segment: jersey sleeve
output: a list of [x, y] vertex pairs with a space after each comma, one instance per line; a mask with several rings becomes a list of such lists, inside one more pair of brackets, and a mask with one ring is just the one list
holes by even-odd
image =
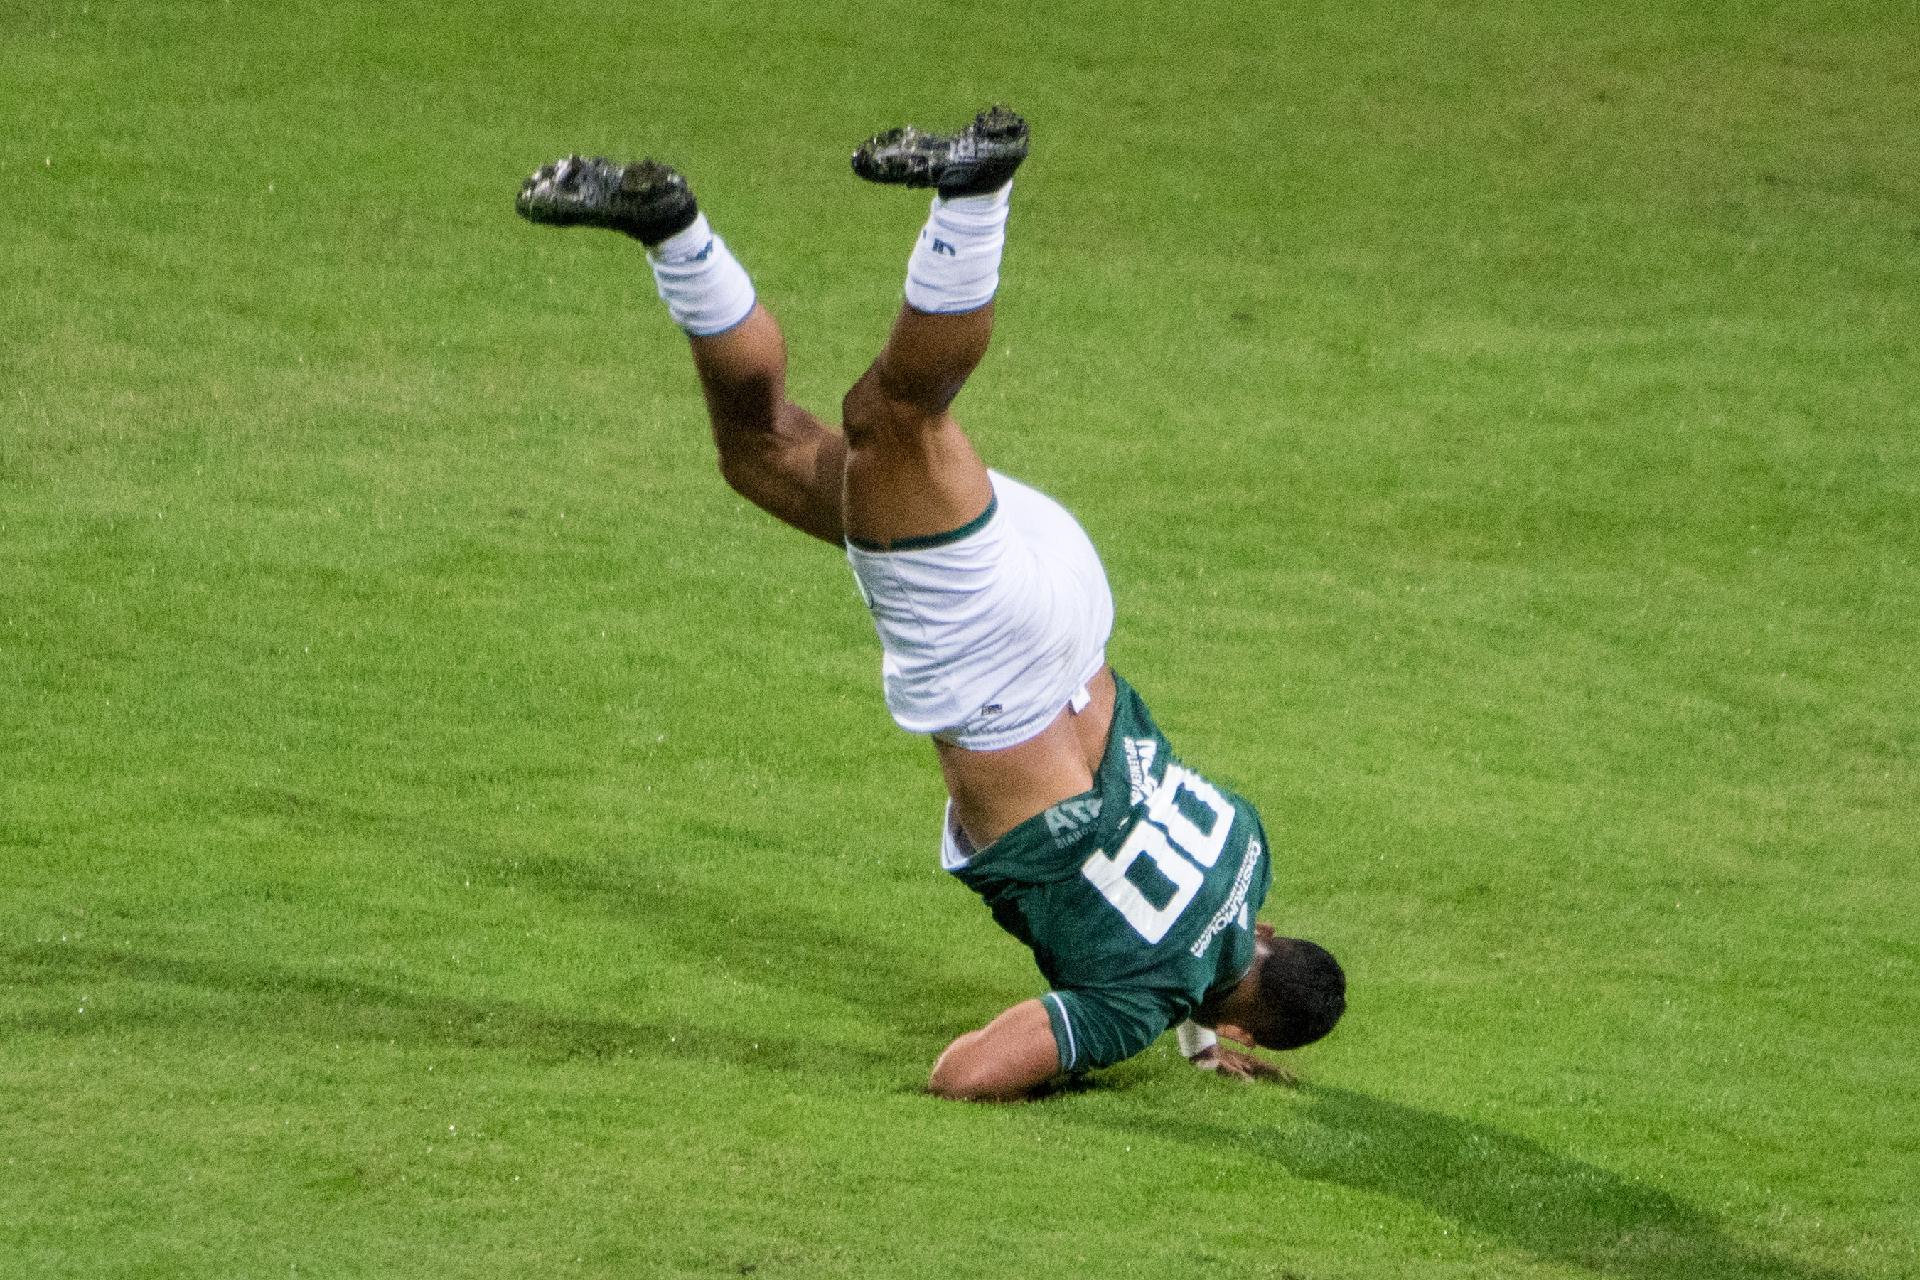
[[1174, 1022], [1173, 1013], [1150, 993], [1117, 988], [1053, 990], [1042, 997], [1052, 1028], [1063, 1074], [1108, 1066], [1141, 1052]]

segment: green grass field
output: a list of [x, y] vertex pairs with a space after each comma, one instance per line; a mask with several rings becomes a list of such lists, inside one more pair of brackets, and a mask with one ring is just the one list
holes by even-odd
[[[1920, 764], [1920, 28], [1913, 3], [1397, 6], [798, 5], [23, 3], [1, 20], [0, 585], [0, 1277], [1154, 1277], [1885, 1280], [1920, 1274]], [[990, 460], [1066, 500], [1101, 544], [1122, 610], [1111, 652], [1188, 757], [1260, 802], [1277, 849], [1268, 920], [1333, 946], [1353, 980], [1348, 1022], [1297, 1059], [1305, 1089], [1247, 1089], [1193, 1074], [1166, 1043], [1048, 1102], [1003, 1110], [939, 1103], [918, 1090], [945, 1041], [1040, 987], [1028, 957], [937, 864], [938, 775], [880, 704], [877, 648], [842, 559], [750, 510], [717, 479], [693, 375], [630, 242], [527, 228], [509, 210], [520, 177], [568, 149], [676, 161], [788, 327], [797, 397], [828, 413], [884, 335], [923, 202], [855, 183], [845, 153], [880, 125], [955, 122], [999, 96], [1030, 114], [1037, 144], [1016, 196], [995, 350], [958, 406]]]

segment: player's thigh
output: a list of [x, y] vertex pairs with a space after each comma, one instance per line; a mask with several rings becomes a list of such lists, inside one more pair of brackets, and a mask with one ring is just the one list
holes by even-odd
[[890, 397], [864, 378], [842, 405], [846, 445], [844, 515], [849, 537], [886, 548], [906, 540], [938, 537], [957, 531], [981, 516], [992, 500], [993, 488], [986, 467], [968, 437], [949, 413], [929, 414]]

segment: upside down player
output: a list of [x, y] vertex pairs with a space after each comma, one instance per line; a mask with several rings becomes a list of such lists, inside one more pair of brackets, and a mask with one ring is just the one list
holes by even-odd
[[899, 128], [861, 145], [852, 166], [867, 181], [938, 190], [909, 262], [905, 302], [877, 359], [844, 398], [839, 432], [786, 399], [784, 337], [678, 173], [649, 159], [629, 166], [572, 157], [542, 168], [523, 184], [515, 209], [538, 224], [606, 226], [642, 240], [667, 310], [689, 336], [725, 480], [776, 518], [845, 550], [882, 641], [885, 701], [902, 728], [931, 736], [949, 793], [941, 862], [986, 900], [997, 923], [1030, 947], [1051, 989], [952, 1041], [932, 1069], [930, 1091], [952, 1099], [1011, 1100], [1028, 1096], [1057, 1077], [1129, 1058], [1177, 1023], [1183, 1053], [1198, 1066], [1244, 1078], [1284, 1074], [1263, 1060], [1219, 1045], [1212, 1029], [1242, 1044], [1287, 1050], [1324, 1036], [1344, 1010], [1344, 975], [1324, 949], [1253, 923], [1270, 883], [1270, 847], [1253, 806], [1178, 762], [1138, 694], [1104, 662], [1114, 609], [1100, 561], [1079, 524], [1050, 498], [986, 468], [948, 409], [988, 346], [1013, 173], [1029, 149], [1026, 122], [997, 106], [952, 136]]

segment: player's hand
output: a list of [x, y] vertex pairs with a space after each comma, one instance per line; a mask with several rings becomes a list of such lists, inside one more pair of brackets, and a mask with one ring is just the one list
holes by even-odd
[[1249, 1053], [1216, 1045], [1198, 1052], [1189, 1061], [1198, 1069], [1245, 1081], [1270, 1080], [1279, 1084], [1293, 1086], [1299, 1083], [1298, 1079], [1290, 1070]]

